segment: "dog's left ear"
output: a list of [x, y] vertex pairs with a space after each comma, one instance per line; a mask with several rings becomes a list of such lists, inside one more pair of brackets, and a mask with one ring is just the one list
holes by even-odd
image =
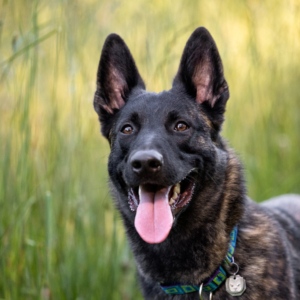
[[226, 103], [229, 97], [229, 91], [227, 83], [224, 77], [222, 62], [216, 45], [210, 33], [204, 27], [198, 27], [193, 33], [187, 42], [181, 60], [178, 72], [173, 83], [173, 88], [179, 85], [183, 85], [188, 94], [193, 97], [198, 104], [202, 104], [205, 108], [215, 125], [219, 127], [223, 121], [223, 114], [225, 110]]
[[114, 116], [125, 104], [128, 99], [128, 96], [134, 91], [139, 92], [145, 89], [145, 85], [139, 73], [134, 60], [127, 46], [120, 36], [116, 34], [110, 34], [105, 41], [102, 51], [97, 74], [97, 89], [94, 98], [94, 107], [99, 116], [102, 134], [107, 138], [109, 137], [109, 133], [113, 122]]

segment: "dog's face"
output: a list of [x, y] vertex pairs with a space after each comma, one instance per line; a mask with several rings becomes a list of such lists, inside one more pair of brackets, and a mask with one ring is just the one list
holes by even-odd
[[102, 133], [110, 141], [111, 151], [109, 159], [109, 174], [112, 182], [119, 195], [118, 200], [122, 214], [134, 223], [137, 231], [142, 239], [149, 243], [160, 243], [167, 238], [175, 220], [183, 215], [186, 209], [199, 199], [193, 199], [194, 192], [201, 189], [206, 179], [211, 177], [218, 167], [223, 146], [219, 134], [226, 102], [229, 97], [228, 87], [223, 75], [223, 69], [220, 57], [214, 41], [206, 29], [198, 28], [189, 39], [182, 56], [178, 72], [174, 80], [172, 89], [158, 94], [146, 92], [144, 83], [139, 74], [129, 50], [121, 38], [113, 33], [108, 37], [103, 48], [98, 71], [97, 90], [95, 95], [94, 106], [100, 118]]

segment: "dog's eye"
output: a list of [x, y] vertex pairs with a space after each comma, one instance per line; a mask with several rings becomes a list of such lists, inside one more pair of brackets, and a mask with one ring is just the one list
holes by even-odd
[[122, 128], [121, 132], [125, 134], [130, 134], [134, 131], [133, 130], [132, 126], [128, 125], [126, 125]]
[[184, 131], [188, 129], [189, 128], [187, 124], [183, 122], [178, 122], [180, 123], [177, 123], [174, 129], [177, 131]]

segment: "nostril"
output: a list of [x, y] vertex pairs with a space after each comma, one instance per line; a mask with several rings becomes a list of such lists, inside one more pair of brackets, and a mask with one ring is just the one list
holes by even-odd
[[153, 159], [148, 161], [148, 166], [152, 169], [157, 169], [161, 166], [161, 162], [159, 160]]
[[131, 164], [134, 169], [138, 170], [142, 168], [142, 165], [140, 161], [133, 161]]

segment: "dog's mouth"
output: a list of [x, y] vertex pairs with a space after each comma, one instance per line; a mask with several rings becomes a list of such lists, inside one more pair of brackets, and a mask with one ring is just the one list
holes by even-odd
[[135, 227], [141, 238], [148, 243], [161, 243], [166, 239], [171, 229], [175, 217], [181, 209], [189, 203], [192, 198], [195, 186], [195, 172], [191, 172], [186, 178], [172, 186], [165, 187], [152, 184], [146, 184], [130, 189], [128, 194], [129, 200], [129, 205], [132, 211], [136, 211], [135, 222]]

